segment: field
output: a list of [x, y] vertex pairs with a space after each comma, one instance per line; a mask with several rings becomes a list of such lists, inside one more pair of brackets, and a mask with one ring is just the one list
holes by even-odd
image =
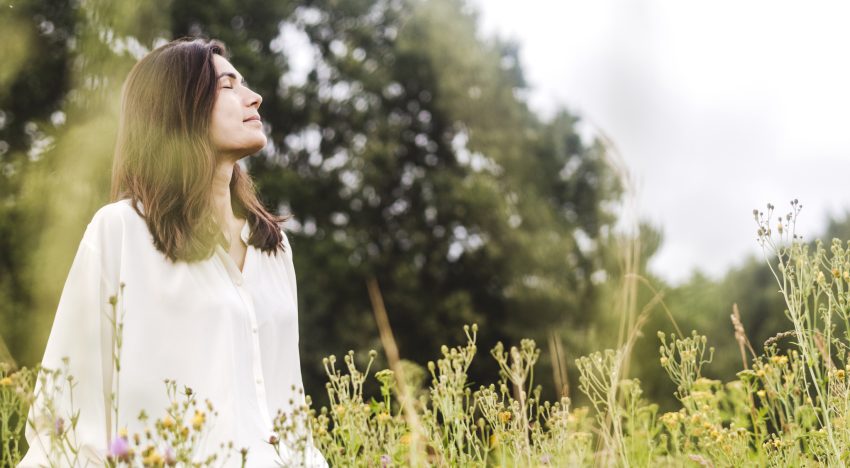
[[[477, 352], [478, 325], [464, 326], [467, 343], [442, 347], [439, 358], [427, 364], [427, 370], [398, 358], [391, 332], [385, 325], [381, 329], [391, 368], [371, 373], [376, 351], [370, 351], [366, 365], [359, 364], [353, 350], [339, 362], [334, 355], [324, 359], [330, 407], [313, 410], [309, 402], [291, 414], [278, 413], [270, 443], [280, 451], [280, 465], [300, 464], [284, 453], [301, 453], [311, 439], [332, 466], [730, 466], [750, 465], [773, 466], [845, 465], [850, 441], [848, 391], [850, 327], [850, 248], [836, 238], [828, 248], [818, 241], [812, 249], [793, 234], [797, 209], [771, 227], [773, 207], [766, 214], [755, 211], [760, 239], [787, 305], [785, 312], [792, 328], [757, 346], [749, 342], [738, 317], [732, 316], [742, 360], [737, 379], [725, 383], [702, 376], [714, 353], [708, 338], [695, 332], [670, 336], [659, 332], [658, 362], [676, 386], [680, 409], [659, 415], [658, 405], [643, 399], [640, 381], [622, 378], [624, 364], [644, 317], [639, 317], [626, 345], [576, 359], [580, 389], [591, 405], [575, 408], [567, 396], [556, 402], [540, 401], [540, 386], [534, 383], [534, 366], [541, 352], [531, 339], [507, 348], [500, 343], [489, 352], [502, 370], [492, 384], [472, 389], [466, 373]], [[140, 415], [150, 429], [144, 434], [128, 434], [120, 429], [106, 456], [116, 466], [219, 466], [226, 460], [250, 458], [250, 454], [231, 446], [199, 460], [193, 448], [215, 415], [214, 404], [173, 381], [165, 384], [173, 405], [158, 415]], [[74, 445], [75, 418], [69, 414], [55, 414], [48, 403], [47, 414], [25, 421], [36, 379], [48, 394], [74, 382], [60, 369], [12, 369], [7, 366], [0, 371], [0, 413], [3, 466], [13, 466], [22, 457], [24, 424], [35, 424], [47, 435], [58, 467], [74, 463], [81, 449]], [[379, 381], [382, 398], [365, 401], [362, 387], [368, 378]], [[377, 289], [372, 289], [379, 326], [386, 317]]]

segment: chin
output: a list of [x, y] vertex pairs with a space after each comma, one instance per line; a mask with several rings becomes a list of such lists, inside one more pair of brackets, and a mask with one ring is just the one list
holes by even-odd
[[264, 135], [263, 138], [256, 140], [253, 145], [251, 145], [245, 148], [246, 155], [253, 154], [261, 150], [267, 145], [267, 140]]

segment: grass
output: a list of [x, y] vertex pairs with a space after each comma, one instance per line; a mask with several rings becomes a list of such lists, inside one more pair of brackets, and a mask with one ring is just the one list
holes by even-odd
[[[299, 453], [312, 442], [333, 466], [737, 466], [744, 464], [764, 466], [844, 466], [850, 452], [850, 378], [850, 245], [835, 239], [830, 246], [804, 244], [793, 230], [800, 206], [794, 201], [790, 213], [773, 221], [774, 207], [754, 212], [761, 244], [786, 303], [790, 330], [767, 340], [757, 353], [735, 313], [732, 319], [742, 359], [742, 370], [729, 383], [708, 379], [701, 374], [714, 355], [707, 336], [659, 333], [658, 362], [675, 385], [680, 409], [659, 415], [658, 406], [643, 399], [640, 381], [624, 377], [632, 345], [645, 313], [632, 317], [632, 330], [619, 346], [576, 359], [579, 387], [591, 404], [575, 408], [568, 397], [554, 402], [540, 401], [541, 387], [534, 382], [534, 370], [540, 351], [533, 340], [524, 340], [516, 346], [497, 345], [489, 352], [500, 368], [499, 376], [489, 385], [472, 388], [466, 373], [477, 354], [477, 325], [465, 326], [466, 343], [442, 347], [439, 357], [424, 368], [399, 359], [376, 283], [370, 282], [369, 288], [390, 368], [371, 373], [376, 353], [372, 350], [361, 364], [352, 350], [339, 361], [332, 355], [323, 361], [328, 377], [327, 390], [331, 406], [315, 410], [310, 403], [288, 414], [279, 412], [274, 422], [276, 436], [268, 441], [280, 453]], [[151, 430], [130, 436], [120, 429], [110, 448], [109, 463], [115, 466], [218, 466], [234, 457], [245, 462], [251, 454], [229, 445], [201, 460], [192, 448], [215, 413], [213, 402], [200, 403], [189, 387], [177, 393], [176, 382], [165, 382], [173, 404], [157, 419], [141, 415]], [[0, 369], [0, 440], [4, 466], [15, 464], [22, 454], [20, 443], [24, 424], [41, 424], [49, 434], [56, 465], [73, 464], [79, 452], [68, 435], [74, 431], [73, 415], [44, 414], [39, 421], [24, 421], [36, 379], [44, 379], [41, 388], [51, 390], [75, 383], [61, 370], [4, 368]], [[379, 381], [381, 397], [366, 401], [362, 387], [370, 378]], [[279, 464], [300, 464], [281, 455]], [[120, 347], [113, 357], [120, 362]]]

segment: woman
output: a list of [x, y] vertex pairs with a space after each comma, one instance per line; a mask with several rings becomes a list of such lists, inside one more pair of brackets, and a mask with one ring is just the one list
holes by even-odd
[[[108, 455], [122, 456], [126, 439], [147, 427], [137, 419], [142, 410], [149, 416], [147, 428], [156, 420], [165, 418], [169, 400], [163, 380], [169, 379], [192, 389], [198, 401], [210, 400], [218, 415], [204, 413], [199, 421], [207, 434], [199, 448], [198, 458], [217, 452], [224, 443], [234, 442], [229, 465], [241, 463], [240, 448], [248, 448], [248, 466], [275, 466], [278, 455], [271, 444], [273, 419], [279, 409], [287, 415], [305, 401], [299, 360], [296, 281], [289, 242], [277, 223], [284, 220], [269, 213], [258, 200], [251, 180], [236, 162], [262, 149], [267, 142], [258, 111], [263, 98], [251, 90], [227, 59], [224, 45], [216, 41], [180, 39], [152, 51], [133, 67], [124, 85], [112, 180], [112, 202], [98, 210], [86, 229], [63, 290], [42, 363], [45, 368], [61, 368], [64, 356], [75, 381], [72, 409], [68, 393], [59, 393], [53, 421], [27, 428], [26, 435], [30, 448], [20, 466], [45, 465], [50, 452], [50, 433], [69, 429], [55, 420], [55, 416], [80, 410], [73, 442], [81, 449], [80, 465], [102, 463]], [[279, 445], [284, 463], [326, 466], [326, 462], [308, 438], [305, 462], [283, 444]], [[38, 396], [29, 416], [37, 422], [49, 407], [44, 398]], [[120, 370], [115, 373], [112, 357], [117, 348], [116, 336], [120, 336]], [[124, 324], [119, 334], [112, 318]], [[116, 305], [109, 301], [120, 290]], [[113, 395], [118, 409], [112, 411]]]

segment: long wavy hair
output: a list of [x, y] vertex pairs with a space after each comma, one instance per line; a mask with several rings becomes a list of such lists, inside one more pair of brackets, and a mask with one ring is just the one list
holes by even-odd
[[[214, 54], [229, 58], [225, 44], [216, 40], [181, 38], [155, 49], [135, 64], [123, 85], [119, 125], [112, 172], [111, 201], [129, 198], [135, 211], [144, 218], [153, 238], [156, 248], [172, 260], [196, 261], [210, 258], [217, 243], [228, 249], [227, 241], [212, 209], [211, 191], [217, 161], [210, 135], [211, 116], [217, 94], [216, 74], [213, 59]], [[253, 231], [248, 243], [268, 253], [283, 251], [283, 236], [279, 224], [288, 218], [270, 214], [259, 201], [252, 178], [234, 163], [230, 185], [232, 209], [237, 216], [246, 218]]]

